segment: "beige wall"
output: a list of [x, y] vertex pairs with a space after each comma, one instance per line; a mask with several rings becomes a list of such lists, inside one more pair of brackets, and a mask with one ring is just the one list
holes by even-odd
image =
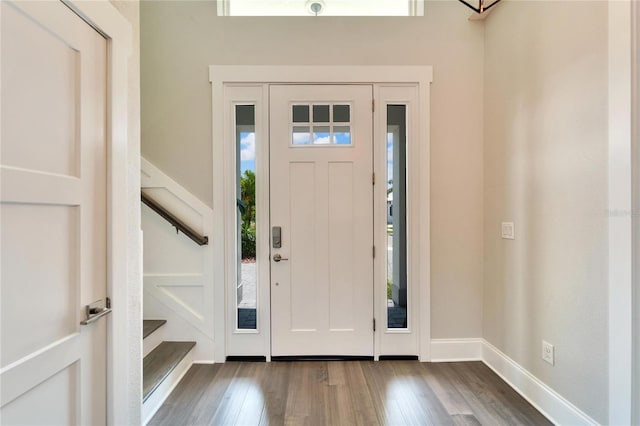
[[[608, 170], [607, 5], [605, 1], [588, 2], [504, 1], [486, 22], [485, 66], [484, 199], [485, 240], [484, 309], [483, 336], [490, 342], [597, 421], [606, 425], [608, 417], [608, 298], [607, 271], [608, 259], [607, 174]], [[550, 366], [541, 360], [541, 339], [556, 345], [556, 366]], [[515, 221], [515, 241], [501, 240], [500, 221]]]
[[212, 64], [305, 65], [313, 64], [352, 65], [432, 65], [434, 70], [431, 102], [432, 254], [432, 338], [477, 337], [481, 335], [483, 223], [482, 150], [483, 68], [484, 24], [468, 22], [469, 10], [456, 2], [426, 2], [425, 17], [405, 18], [264, 18], [216, 17], [216, 3], [200, 1], [146, 1], [141, 4], [142, 88], [142, 155], [208, 204], [212, 204], [211, 92], [208, 80], [208, 66]]

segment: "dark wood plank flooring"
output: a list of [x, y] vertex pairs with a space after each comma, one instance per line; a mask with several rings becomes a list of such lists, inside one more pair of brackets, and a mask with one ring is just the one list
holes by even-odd
[[315, 362], [230, 363], [210, 365], [193, 365], [183, 379], [149, 423], [151, 425], [409, 425], [551, 425], [549, 421], [486, 366], [479, 362], [457, 363], [420, 363], [416, 361], [373, 361], [329, 362]]

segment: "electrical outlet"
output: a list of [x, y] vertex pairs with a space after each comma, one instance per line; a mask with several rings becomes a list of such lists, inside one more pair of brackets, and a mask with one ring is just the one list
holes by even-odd
[[501, 225], [501, 237], [504, 239], [515, 239], [515, 230], [514, 223], [512, 222], [502, 222]]
[[542, 359], [546, 362], [554, 366], [555, 360], [554, 346], [553, 345], [543, 340], [542, 343]]

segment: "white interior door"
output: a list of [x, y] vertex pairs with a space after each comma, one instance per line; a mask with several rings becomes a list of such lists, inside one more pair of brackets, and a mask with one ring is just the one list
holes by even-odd
[[0, 423], [4, 425], [25, 424], [33, 425], [106, 424], [106, 319], [100, 319], [89, 325], [79, 325], [86, 318], [85, 305], [106, 298], [106, 89], [107, 41], [61, 2], [3, 2], [1, 6], [1, 144], [0, 191], [1, 276]]
[[372, 87], [363, 85], [297, 85], [293, 86], [271, 86], [270, 93], [270, 211], [272, 229], [280, 228], [281, 234], [272, 233], [271, 267], [272, 356], [373, 356], [373, 276]]

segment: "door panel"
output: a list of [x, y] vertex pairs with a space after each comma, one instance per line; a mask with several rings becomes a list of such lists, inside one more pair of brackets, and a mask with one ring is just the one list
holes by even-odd
[[[289, 214], [290, 222], [289, 231], [290, 238], [283, 238], [283, 249], [288, 239], [290, 243], [290, 256], [295, 252], [294, 260], [290, 262], [291, 282], [296, 283], [290, 287], [290, 300], [284, 302], [289, 307], [291, 314], [290, 329], [295, 330], [317, 330], [317, 320], [320, 314], [318, 304], [310, 304], [309, 300], [318, 300], [321, 296], [322, 289], [318, 284], [318, 272], [316, 268], [315, 255], [317, 243], [315, 224], [318, 220], [316, 216], [318, 209], [312, 188], [316, 188], [316, 171], [315, 164], [310, 162], [289, 163], [290, 209]], [[272, 203], [279, 203], [272, 195]], [[272, 216], [272, 222], [277, 223], [276, 219]], [[284, 267], [284, 263], [278, 266]]]
[[328, 220], [328, 230], [330, 246], [328, 260], [329, 280], [329, 330], [334, 331], [348, 331], [353, 330], [357, 327], [354, 316], [354, 304], [356, 300], [358, 287], [354, 271], [358, 257], [354, 251], [356, 247], [355, 236], [353, 232], [355, 207], [352, 202], [356, 199], [353, 186], [345, 183], [354, 181], [354, 164], [350, 162], [333, 162], [328, 164]]
[[2, 248], [1, 263], [0, 424], [104, 424], [106, 420], [106, 320], [100, 320], [88, 326], [79, 325], [86, 317], [84, 306], [106, 297], [106, 88], [107, 44], [105, 39], [60, 2], [4, 2], [0, 3], [1, 19], [2, 85], [0, 167], [0, 241]]
[[[77, 331], [77, 309], [79, 301], [79, 256], [78, 250], [79, 212], [77, 206], [65, 206], [43, 205], [36, 208], [29, 204], [3, 204], [1, 221], [3, 250], [2, 277], [20, 277], [17, 285], [2, 285], [2, 324], [3, 344], [1, 350], [2, 368], [40, 349]], [[24, 303], [14, 303], [26, 297], [30, 298], [27, 310]]]
[[[56, 373], [45, 381], [41, 382], [26, 392], [2, 407], [2, 418], [3, 424], [10, 425], [71, 425], [78, 424], [78, 416], [79, 408], [77, 404], [79, 399], [77, 382], [78, 376], [78, 363], [76, 362]], [[34, 401], [38, 401], [38, 409], [34, 410], [32, 405]]]
[[[282, 226], [282, 248], [272, 249], [272, 356], [317, 355], [348, 355], [373, 356], [373, 270], [372, 114], [372, 86], [327, 86], [272, 86], [270, 94], [271, 226]], [[287, 260], [276, 262], [273, 257], [277, 253]]]
[[[11, 100], [11, 108], [3, 111], [3, 136], [9, 140], [22, 140], [23, 144], [3, 144], [2, 161], [4, 165], [68, 176], [78, 176], [79, 162], [77, 144], [79, 125], [79, 114], [77, 98], [79, 94], [80, 52], [64, 40], [49, 33], [47, 27], [31, 20], [29, 15], [21, 13], [11, 7], [7, 7], [7, 16], [2, 16], [3, 34], [24, 34], [19, 40], [2, 40], [2, 59], [9, 62], [3, 69], [3, 80], [12, 84], [3, 85], [3, 96]], [[41, 118], [35, 126], [34, 117]], [[38, 51], [37, 55], [25, 54]], [[46, 145], [40, 142], [47, 139]]]

